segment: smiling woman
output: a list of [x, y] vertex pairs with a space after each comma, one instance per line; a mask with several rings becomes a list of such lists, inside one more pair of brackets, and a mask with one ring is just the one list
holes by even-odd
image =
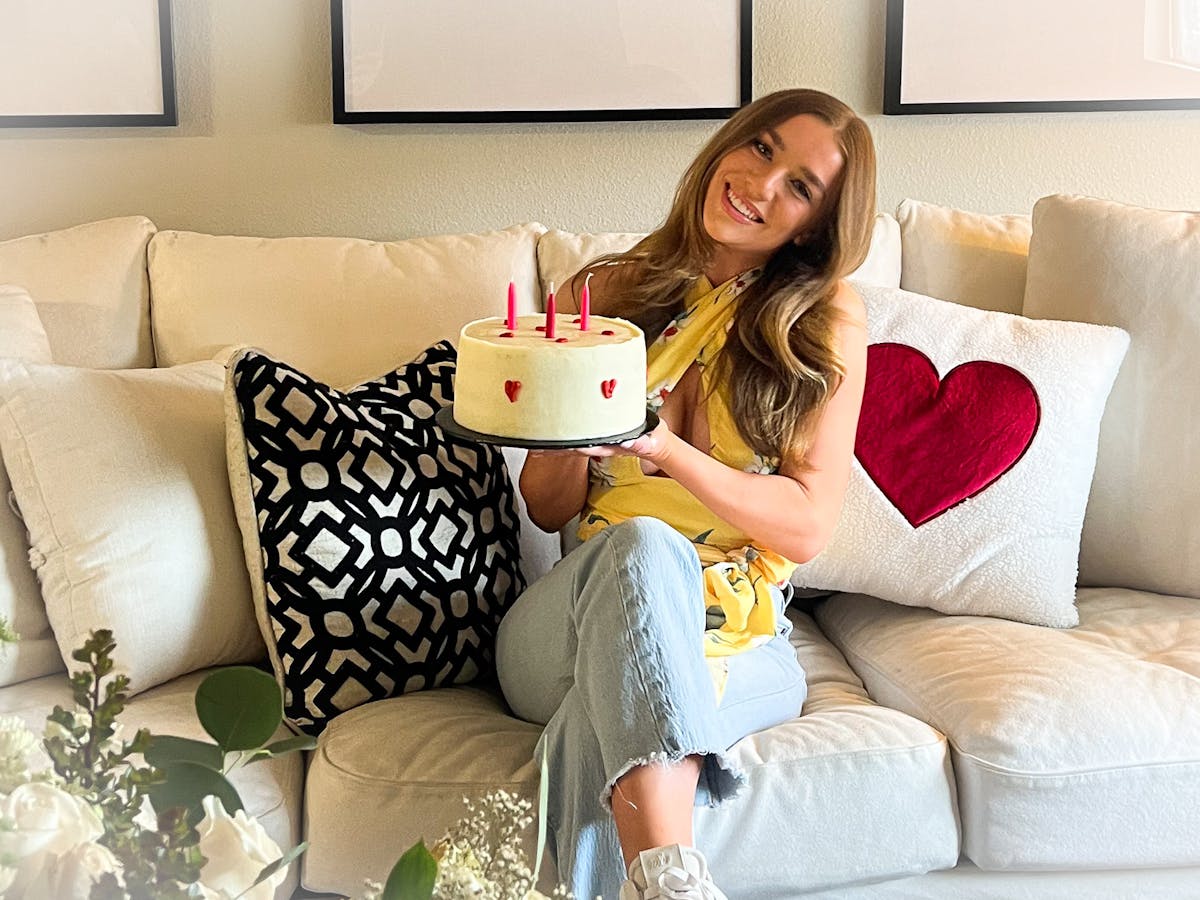
[[824, 547], [838, 519], [848, 480], [865, 377], [866, 335], [862, 301], [843, 279], [867, 256], [875, 209], [875, 155], [868, 128], [844, 103], [814, 90], [772, 93], [739, 111], [716, 133], [684, 174], [664, 225], [626, 252], [599, 258], [574, 276], [559, 294], [562, 311], [571, 311], [590, 276], [592, 312], [631, 319], [647, 334], [647, 399], [660, 424], [634, 440], [615, 445], [530, 454], [519, 484], [532, 520], [552, 532], [579, 514], [581, 545], [516, 600], [497, 633], [497, 667], [505, 697], [516, 714], [546, 725], [541, 741], [550, 769], [550, 821], [555, 823], [557, 863], [577, 896], [670, 897], [724, 900], [692, 838], [692, 807], [733, 797], [746, 778], [724, 754], [742, 736], [797, 716], [806, 694], [805, 677], [788, 642], [788, 575]]

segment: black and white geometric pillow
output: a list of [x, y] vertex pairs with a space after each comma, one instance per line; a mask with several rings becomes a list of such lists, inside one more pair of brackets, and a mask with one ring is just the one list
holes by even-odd
[[285, 715], [298, 728], [315, 735], [338, 713], [371, 700], [472, 679], [491, 668], [496, 625], [524, 586], [519, 557], [519, 526], [511, 483], [502, 453], [497, 448], [451, 439], [434, 423], [435, 412], [452, 401], [456, 351], [443, 341], [400, 369], [342, 393], [256, 350], [241, 350], [228, 362], [226, 392], [231, 482], [249, 564], [258, 616], [284, 696]]

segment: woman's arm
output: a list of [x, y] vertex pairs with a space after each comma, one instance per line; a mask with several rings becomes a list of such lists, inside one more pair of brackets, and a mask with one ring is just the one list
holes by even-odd
[[833, 301], [848, 317], [838, 330], [839, 350], [846, 372], [843, 380], [823, 412], [813, 443], [805, 457], [782, 460], [778, 475], [765, 475], [743, 472], [723, 464], [683, 440], [661, 424], [652, 432], [616, 450], [646, 458], [692, 493], [715, 514], [764, 545], [797, 562], [807, 562], [825, 547], [838, 521], [848, 481], [865, 381], [866, 363], [865, 307], [854, 290], [844, 283]]
[[519, 481], [519, 487], [525, 502], [530, 520], [545, 532], [551, 533], [559, 530], [582, 510], [588, 490], [588, 457], [571, 451], [529, 451]]

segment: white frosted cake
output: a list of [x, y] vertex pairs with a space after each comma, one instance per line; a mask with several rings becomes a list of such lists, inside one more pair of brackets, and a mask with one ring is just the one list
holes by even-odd
[[582, 330], [577, 315], [560, 314], [555, 317], [554, 337], [546, 337], [546, 315], [517, 316], [514, 329], [508, 329], [504, 318], [481, 319], [465, 325], [460, 333], [452, 418], [464, 428], [497, 436], [540, 441], [583, 441], [622, 434], [643, 426], [646, 415], [646, 358], [643, 331], [627, 320], [590, 315], [587, 330]]

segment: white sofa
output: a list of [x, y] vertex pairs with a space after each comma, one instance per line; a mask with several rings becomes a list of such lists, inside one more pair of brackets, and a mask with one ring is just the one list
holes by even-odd
[[[751, 780], [745, 799], [697, 813], [698, 840], [730, 898], [1200, 897], [1200, 481], [1200, 416], [1192, 399], [1200, 374], [1194, 348], [1200, 336], [1200, 231], [1197, 220], [1077, 198], [1052, 198], [1029, 216], [984, 216], [906, 201], [894, 216], [879, 216], [871, 257], [856, 277], [982, 308], [1122, 326], [1133, 340], [1101, 431], [1100, 456], [1083, 536], [1077, 628], [1057, 629], [979, 616], [955, 616], [851, 594], [802, 598], [792, 613], [795, 647], [811, 684], [801, 717], [745, 739], [732, 750]], [[347, 386], [395, 367], [471, 318], [499, 314], [504, 283], [514, 280], [523, 310], [535, 309], [544, 288], [597, 252], [630, 244], [634, 235], [575, 235], [529, 223], [494, 232], [381, 243], [331, 238], [265, 239], [157, 231], [151, 221], [133, 216], [0, 243], [0, 284], [19, 284], [35, 299], [55, 364], [116, 369], [171, 366], [211, 358], [229, 344], [254, 345], [333, 385]], [[509, 716], [495, 688], [474, 684], [408, 694], [359, 706], [334, 719], [311, 754], [243, 769], [236, 778], [248, 806], [282, 846], [311, 844], [278, 896], [300, 891], [357, 894], [365, 877], [382, 878], [397, 855], [419, 838], [434, 839], [462, 812], [462, 798], [496, 786], [535, 796], [537, 727]], [[52, 704], [69, 702], [68, 681], [23, 547], [7, 538], [0, 561], [0, 609], [24, 638], [0, 663], [0, 713], [19, 714], [39, 729]], [[124, 720], [165, 733], [201, 736], [190, 703], [200, 673], [188, 673], [135, 695]], [[532, 579], [560, 555], [558, 537], [539, 533], [522, 514], [522, 564]], [[1160, 416], [1145, 413], [1149, 392], [1161, 392]], [[514, 477], [523, 457], [506, 450]], [[227, 532], [233, 519], [203, 525]]]

